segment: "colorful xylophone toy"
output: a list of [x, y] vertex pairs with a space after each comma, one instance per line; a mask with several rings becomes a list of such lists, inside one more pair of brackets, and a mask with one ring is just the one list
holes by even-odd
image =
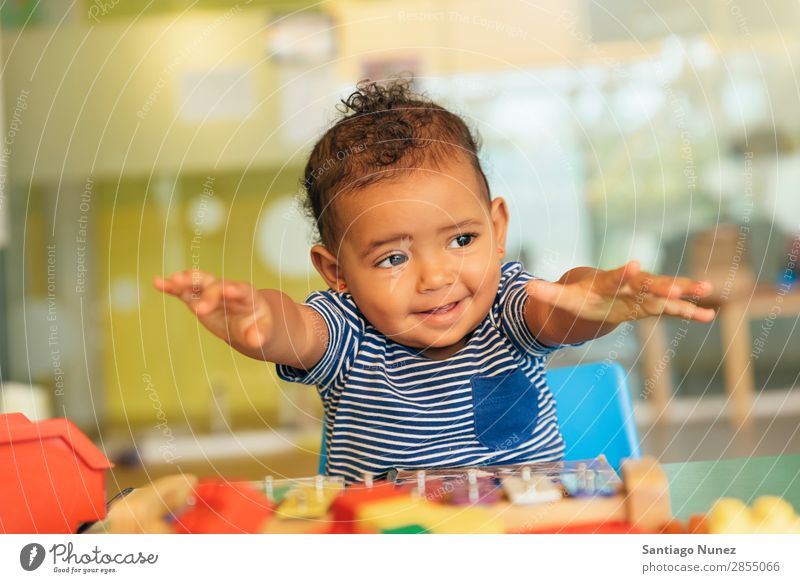
[[363, 482], [346, 486], [341, 478], [320, 476], [294, 480], [276, 480], [270, 477], [260, 482], [228, 482], [203, 480], [187, 489], [187, 481], [172, 478], [174, 486], [184, 489], [187, 503], [155, 511], [145, 506], [158, 500], [175, 499], [163, 490], [170, 487], [163, 479], [154, 483], [111, 508], [108, 519], [101, 525], [104, 532], [124, 532], [134, 522], [138, 533], [148, 531], [140, 526], [157, 514], [165, 518], [152, 530], [161, 533], [164, 520], [176, 532], [350, 533], [455, 533], [658, 532], [672, 522], [666, 476], [652, 457], [624, 462], [621, 479], [602, 458], [590, 460], [487, 467], [394, 471], [387, 480], [373, 480], [366, 475]]

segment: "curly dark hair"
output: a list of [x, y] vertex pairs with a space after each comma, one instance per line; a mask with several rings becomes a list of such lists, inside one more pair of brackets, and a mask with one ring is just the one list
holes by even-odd
[[443, 162], [456, 156], [466, 156], [480, 178], [486, 200], [490, 200], [489, 187], [478, 157], [480, 139], [467, 126], [463, 119], [411, 89], [413, 79], [400, 77], [381, 84], [366, 79], [359, 82], [355, 91], [336, 108], [342, 115], [315, 145], [305, 168], [302, 186], [306, 193], [305, 210], [316, 226], [318, 236], [317, 241], [333, 251], [337, 242], [338, 228], [334, 206], [335, 198], [373, 183], [392, 178], [401, 170], [413, 168], [439, 168]]

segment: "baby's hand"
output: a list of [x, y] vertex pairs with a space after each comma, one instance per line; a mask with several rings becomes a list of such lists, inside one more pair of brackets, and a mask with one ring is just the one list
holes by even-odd
[[269, 337], [272, 329], [272, 319], [268, 303], [254, 287], [246, 283], [219, 279], [208, 273], [196, 269], [175, 273], [165, 280], [157, 276], [153, 282], [156, 289], [180, 298], [197, 316], [201, 323], [213, 333], [235, 347], [240, 346], [254, 348], [262, 347]]
[[638, 262], [632, 261], [619, 268], [610, 271], [594, 270], [581, 278], [571, 280], [567, 283], [554, 283], [541, 280], [532, 280], [527, 285], [528, 292], [533, 298], [569, 312], [582, 319], [602, 322], [615, 325], [626, 321], [664, 314], [702, 322], [710, 322], [716, 316], [713, 309], [701, 308], [684, 298], [691, 297], [695, 300], [709, 295], [712, 290], [712, 284], [683, 277], [660, 276], [641, 271]]

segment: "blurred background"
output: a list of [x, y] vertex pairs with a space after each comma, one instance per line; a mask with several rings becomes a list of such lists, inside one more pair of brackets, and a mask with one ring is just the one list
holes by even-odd
[[800, 244], [800, 4], [792, 0], [651, 0], [493, 0], [343, 0], [334, 2], [199, 0], [18, 0], [1, 4], [3, 145], [0, 151], [0, 371], [3, 383], [0, 409], [25, 411], [32, 418], [68, 416], [117, 462], [115, 475], [122, 486], [177, 470], [252, 477], [312, 475], [316, 471], [321, 409], [314, 388], [278, 381], [273, 365], [247, 359], [202, 329], [184, 306], [152, 289], [152, 277], [194, 267], [288, 292], [297, 302], [324, 285], [307, 260], [312, 227], [300, 210], [300, 176], [309, 150], [358, 80], [414, 72], [416, 87], [465, 117], [483, 138], [483, 160], [494, 194], [506, 197], [512, 212], [507, 254], [541, 277], [556, 278], [576, 264], [611, 268], [637, 258], [646, 269], [713, 280], [721, 315], [710, 326], [673, 319], [626, 326], [592, 344], [556, 353], [552, 367], [591, 361], [618, 362], [627, 370], [644, 449], [667, 461], [800, 452], [800, 344], [797, 267]]

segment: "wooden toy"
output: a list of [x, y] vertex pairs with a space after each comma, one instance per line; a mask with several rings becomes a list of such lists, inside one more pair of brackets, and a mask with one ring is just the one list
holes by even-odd
[[[243, 527], [236, 522], [247, 518], [229, 519], [242, 532], [291, 533], [532, 533], [553, 532], [592, 533], [667, 532], [676, 526], [670, 514], [666, 477], [652, 458], [624, 461], [621, 480], [603, 459], [568, 462], [537, 463], [476, 468], [401, 470], [394, 472], [391, 481], [374, 481], [371, 477], [345, 488], [342, 479], [320, 477], [296, 480], [266, 480], [251, 483], [252, 488], [264, 490], [264, 499], [276, 507], [272, 516], [260, 525], [249, 524]], [[781, 515], [781, 505], [763, 503], [759, 506], [761, 515]], [[178, 520], [186, 526], [185, 513], [178, 512]], [[572, 479], [574, 488], [564, 485]], [[185, 530], [195, 532], [192, 526]]]
[[112, 502], [106, 519], [92, 526], [86, 533], [170, 534], [175, 532], [172, 523], [173, 514], [182, 512], [189, 506], [198, 481], [194, 475], [172, 475], [155, 480], [146, 486], [136, 488], [128, 495]]
[[55, 534], [75, 533], [81, 523], [99, 520], [106, 516], [104, 472], [113, 466], [98, 448], [68, 419], [50, 419], [34, 423], [20, 413], [0, 414], [0, 533]]

